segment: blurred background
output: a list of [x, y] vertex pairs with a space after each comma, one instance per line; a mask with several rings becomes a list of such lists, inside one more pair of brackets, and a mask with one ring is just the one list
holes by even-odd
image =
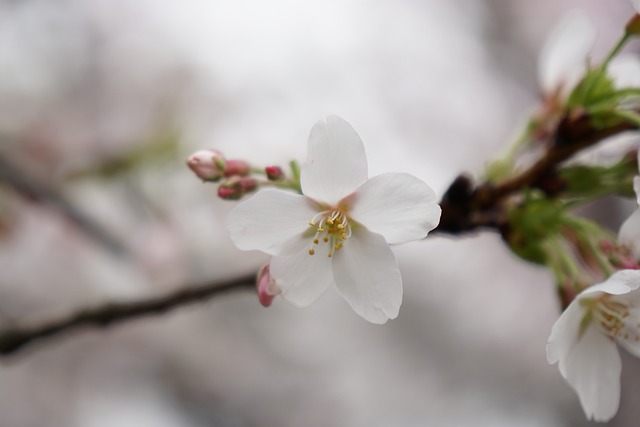
[[[261, 165], [303, 160], [311, 125], [330, 114], [338, 114], [354, 125], [366, 143], [371, 175], [394, 171], [410, 172], [430, 184], [440, 195], [459, 172], [479, 173], [538, 102], [537, 57], [547, 34], [569, 10], [585, 9], [599, 27], [597, 58], [616, 40], [633, 11], [627, 0], [474, 0], [326, 1], [260, 0], [159, 2], [151, 0], [4, 0], [0, 2], [0, 324], [4, 327], [47, 321], [88, 306], [160, 295], [190, 284], [233, 278], [254, 272], [266, 259], [262, 254], [237, 251], [222, 224], [233, 203], [216, 199], [216, 186], [202, 184], [183, 164], [189, 153], [208, 146]], [[588, 426], [574, 393], [545, 358], [545, 342], [559, 311], [551, 275], [514, 258], [494, 234], [482, 234], [459, 239], [436, 237], [394, 248], [404, 279], [404, 301], [399, 317], [383, 326], [367, 324], [332, 290], [309, 309], [296, 309], [279, 300], [264, 310], [252, 291], [222, 295], [208, 302], [103, 330], [81, 330], [0, 362], [0, 427], [94, 427], [307, 426], [507, 426]], [[633, 426], [640, 415], [640, 361], [624, 355], [622, 406], [611, 426]], [[631, 206], [620, 205], [620, 216], [608, 220], [620, 221]], [[50, 197], [51, 189], [67, 202]]]

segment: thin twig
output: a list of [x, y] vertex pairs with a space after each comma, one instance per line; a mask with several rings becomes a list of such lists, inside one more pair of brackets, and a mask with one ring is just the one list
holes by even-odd
[[185, 305], [205, 301], [215, 296], [235, 290], [248, 289], [255, 287], [255, 276], [251, 275], [225, 282], [196, 287], [187, 287], [170, 294], [134, 302], [110, 303], [97, 307], [83, 310], [56, 321], [49, 321], [33, 327], [21, 327], [13, 329], [8, 329], [0, 332], [0, 355], [8, 355], [18, 352], [26, 346], [81, 327], [91, 326], [96, 327], [105, 327], [128, 320], [149, 315], [157, 315]]
[[0, 154], [0, 182], [4, 182], [13, 188], [19, 194], [29, 200], [33, 200], [48, 204], [57, 210], [77, 227], [106, 248], [112, 253], [119, 256], [126, 256], [128, 252], [125, 246], [104, 229], [102, 226], [87, 216], [60, 194], [49, 186], [30, 177], [11, 163]]

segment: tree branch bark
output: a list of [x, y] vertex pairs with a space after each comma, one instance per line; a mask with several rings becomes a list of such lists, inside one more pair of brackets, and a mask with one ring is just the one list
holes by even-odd
[[578, 117], [565, 117], [560, 123], [556, 131], [554, 139], [544, 155], [528, 169], [509, 179], [497, 184], [485, 183], [475, 186], [471, 179], [465, 175], [458, 176], [445, 193], [441, 201], [442, 215], [439, 225], [432, 233], [443, 233], [455, 235], [487, 229], [501, 230], [506, 224], [505, 200], [527, 188], [538, 188], [547, 192], [556, 185], [550, 185], [556, 177], [556, 171], [561, 164], [583, 149], [590, 147], [609, 137], [627, 131], [638, 129], [634, 123], [622, 123], [608, 128], [600, 129], [594, 128], [588, 115], [582, 115]]
[[129, 320], [148, 315], [158, 315], [188, 304], [203, 302], [216, 296], [238, 290], [255, 288], [255, 276], [251, 275], [220, 283], [214, 283], [204, 286], [197, 286], [187, 287], [170, 294], [133, 302], [109, 303], [98, 307], [85, 309], [61, 319], [47, 322], [31, 327], [21, 327], [0, 331], [0, 355], [10, 355], [22, 350], [27, 346], [82, 327], [90, 326], [103, 328]]

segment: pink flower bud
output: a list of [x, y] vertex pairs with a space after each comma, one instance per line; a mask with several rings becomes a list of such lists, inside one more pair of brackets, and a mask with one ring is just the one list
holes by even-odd
[[222, 177], [224, 168], [225, 161], [223, 155], [220, 151], [213, 149], [204, 149], [195, 152], [188, 158], [187, 163], [188, 167], [201, 179], [208, 181], [217, 181]]
[[636, 261], [630, 257], [628, 257], [621, 260], [619, 268], [624, 269], [628, 269], [635, 270], [640, 269], [640, 267]]
[[240, 160], [227, 160], [226, 165], [224, 171], [224, 177], [239, 176], [244, 176], [248, 175], [251, 171], [251, 166], [247, 162]]
[[[625, 28], [626, 33], [630, 35], [640, 35], [640, 16], [639, 14], [635, 14], [627, 24]], [[637, 2], [634, 4], [638, 4]]]
[[258, 293], [259, 300], [261, 304], [265, 307], [269, 307], [276, 296], [282, 292], [278, 287], [275, 281], [270, 274], [269, 262], [262, 267], [258, 273], [257, 278], [256, 285]]
[[223, 199], [228, 200], [237, 200], [244, 196], [245, 194], [254, 190], [257, 188], [257, 179], [246, 177], [237, 177], [237, 176], [229, 179], [220, 184], [218, 191], [218, 196]]
[[284, 177], [284, 173], [282, 169], [278, 166], [268, 166], [264, 168], [268, 179], [272, 181], [280, 180]]

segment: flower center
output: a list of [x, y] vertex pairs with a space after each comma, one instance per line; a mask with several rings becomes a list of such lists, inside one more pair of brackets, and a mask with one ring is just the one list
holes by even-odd
[[638, 331], [640, 327], [640, 319], [635, 316], [631, 302], [626, 301], [624, 302], [614, 299], [609, 295], [605, 295], [594, 302], [591, 311], [592, 316], [598, 323], [602, 331], [612, 339], [619, 339], [640, 341], [640, 335]]
[[334, 252], [341, 249], [346, 241], [351, 235], [351, 229], [347, 215], [341, 209], [334, 209], [321, 212], [314, 217], [308, 225], [316, 230], [315, 234], [313, 238], [313, 243], [309, 251], [310, 256], [315, 254], [315, 247], [322, 242], [328, 244], [328, 257], [332, 257]]

